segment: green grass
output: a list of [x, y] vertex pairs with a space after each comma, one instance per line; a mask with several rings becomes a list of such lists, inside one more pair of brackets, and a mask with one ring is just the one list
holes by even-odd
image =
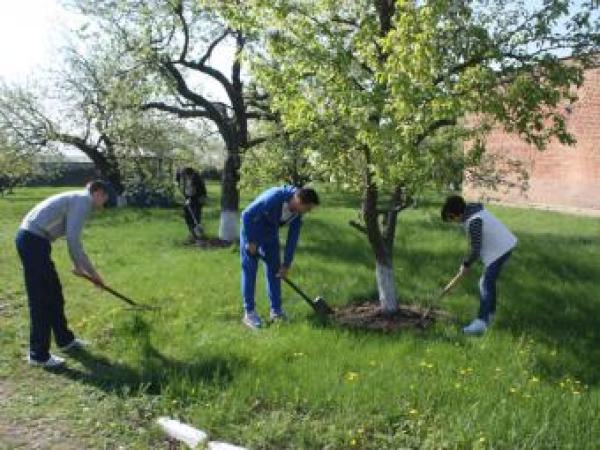
[[[54, 245], [54, 257], [63, 281], [69, 321], [76, 333], [94, 342], [90, 351], [69, 360], [69, 370], [57, 374], [28, 368], [23, 360], [27, 347], [28, 325], [25, 293], [13, 240], [20, 218], [36, 202], [56, 189], [22, 189], [0, 201], [0, 303], [9, 305], [0, 312], [0, 382], [4, 387], [0, 418], [26, 425], [46, 418], [88, 448], [165, 448], [165, 441], [153, 424], [160, 414], [178, 417], [210, 432], [212, 437], [257, 448], [512, 448], [592, 449], [600, 447], [600, 219], [505, 208], [491, 208], [519, 236], [520, 246], [501, 277], [498, 317], [490, 333], [481, 338], [465, 338], [454, 323], [440, 323], [425, 332], [376, 333], [347, 330], [314, 321], [304, 303], [284, 286], [284, 303], [292, 321], [254, 333], [240, 324], [239, 257], [236, 249], [201, 251], [180, 245], [186, 234], [178, 211], [125, 209], [96, 215], [85, 228], [83, 243], [107, 282], [137, 300], [162, 306], [161, 313], [138, 313], [125, 309], [121, 303], [71, 275], [64, 241]], [[374, 296], [374, 262], [365, 240], [345, 223], [356, 216], [356, 199], [325, 191], [321, 208], [306, 220], [291, 276], [313, 296], [322, 295], [334, 306]], [[458, 229], [439, 223], [437, 207], [406, 211], [400, 216], [395, 257], [397, 282], [402, 302], [423, 302], [454, 274], [467, 243]], [[443, 306], [466, 323], [477, 310], [477, 270], [445, 302]], [[213, 200], [205, 215], [209, 230], [216, 233], [218, 217], [217, 187], [212, 185]], [[258, 309], [264, 316], [268, 310], [261, 269], [257, 291]]]

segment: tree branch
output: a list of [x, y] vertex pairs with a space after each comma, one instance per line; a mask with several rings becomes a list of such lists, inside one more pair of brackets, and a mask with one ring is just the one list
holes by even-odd
[[451, 126], [456, 125], [457, 121], [456, 118], [451, 118], [449, 119], [441, 119], [433, 122], [419, 135], [418, 135], [414, 145], [419, 146], [423, 140], [439, 129], [446, 126]]
[[367, 229], [365, 226], [353, 220], [351, 220], [347, 223], [351, 226], [360, 232], [364, 234], [368, 234]]
[[230, 31], [231, 30], [227, 29], [211, 43], [205, 53], [201, 58], [198, 63], [198, 65], [202, 66], [206, 65], [205, 64], [211, 56], [214, 49], [223, 39], [229, 35]]
[[176, 115], [181, 118], [197, 118], [202, 117], [210, 119], [210, 114], [205, 110], [193, 110], [180, 108], [167, 104], [163, 102], [148, 102], [142, 105], [142, 110], [154, 109], [170, 113]]

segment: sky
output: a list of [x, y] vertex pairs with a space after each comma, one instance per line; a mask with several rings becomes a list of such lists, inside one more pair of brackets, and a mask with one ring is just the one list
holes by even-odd
[[58, 50], [68, 42], [69, 29], [76, 27], [81, 23], [81, 19], [75, 14], [67, 11], [59, 5], [58, 0], [0, 0], [0, 77], [10, 82], [21, 82], [33, 75], [38, 70], [50, 66], [57, 56]]
[[[68, 42], [69, 30], [77, 27], [83, 23], [82, 18], [75, 13], [65, 10], [60, 4], [60, 0], [0, 0], [0, 77], [10, 82], [18, 82], [26, 79], [38, 70], [49, 66], [57, 57], [58, 50]], [[229, 55], [215, 54], [215, 59], [212, 63], [218, 67], [223, 64]], [[526, 0], [529, 6], [537, 6], [541, 0]], [[595, 0], [577, 0], [579, 4]]]

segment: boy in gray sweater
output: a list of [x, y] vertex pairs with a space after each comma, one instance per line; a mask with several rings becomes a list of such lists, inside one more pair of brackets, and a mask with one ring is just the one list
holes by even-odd
[[86, 219], [92, 209], [101, 209], [108, 199], [107, 187], [103, 181], [93, 181], [87, 185], [85, 190], [67, 192], [50, 197], [37, 205], [23, 219], [16, 237], [16, 245], [23, 267], [30, 314], [30, 341], [29, 360], [30, 364], [53, 368], [63, 364], [65, 359], [49, 354], [51, 330], [57, 344], [63, 351], [83, 346], [84, 342], [75, 338], [74, 334], [68, 327], [64, 311], [64, 300], [60, 281], [51, 257], [51, 243], [60, 237], [66, 236], [69, 253], [74, 265], [74, 274], [79, 275], [86, 274], [98, 285], [103, 285], [103, 281], [85, 253], [81, 243], [81, 232]]

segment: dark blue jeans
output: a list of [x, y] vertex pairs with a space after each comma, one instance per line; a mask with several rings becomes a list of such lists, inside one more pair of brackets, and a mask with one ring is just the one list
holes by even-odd
[[480, 308], [478, 318], [488, 323], [490, 314], [495, 314], [496, 310], [496, 301], [497, 297], [496, 282], [500, 274], [502, 268], [509, 258], [512, 252], [510, 250], [487, 267], [480, 280]]
[[52, 330], [57, 345], [62, 347], [72, 342], [75, 335], [69, 330], [64, 312], [64, 301], [61, 284], [53, 262], [51, 258], [51, 245], [49, 241], [25, 230], [19, 230], [15, 240], [17, 249], [22, 262], [30, 314], [30, 357], [35, 360], [44, 362], [49, 358], [50, 336]]

